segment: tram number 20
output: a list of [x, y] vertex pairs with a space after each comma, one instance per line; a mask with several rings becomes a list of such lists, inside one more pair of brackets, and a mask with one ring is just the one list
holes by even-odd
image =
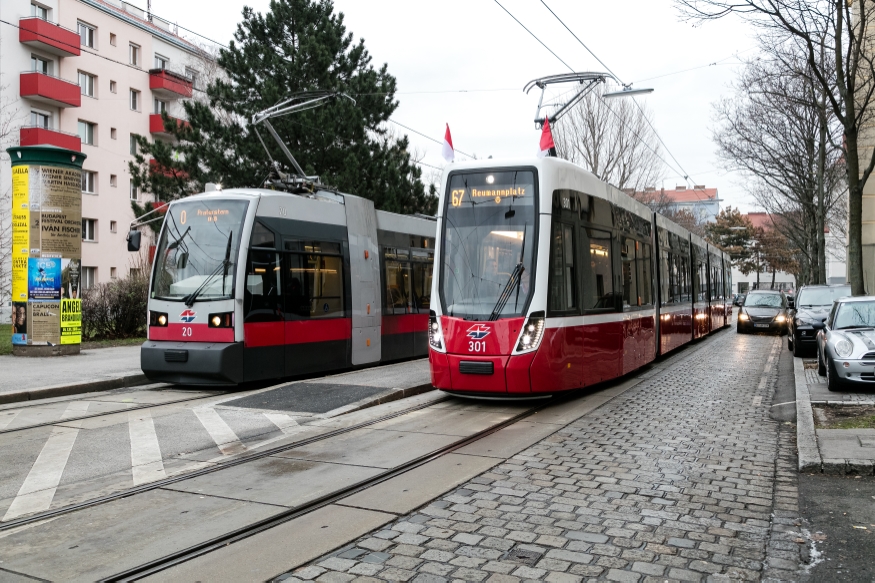
[[469, 352], [482, 352], [480, 353], [486, 352], [486, 341], [469, 341]]
[[192, 337], [193, 335], [192, 327], [182, 327], [182, 336], [185, 337]]

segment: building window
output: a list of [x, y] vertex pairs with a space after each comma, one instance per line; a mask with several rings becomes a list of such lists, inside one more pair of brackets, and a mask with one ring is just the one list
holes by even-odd
[[139, 200], [139, 190], [132, 181], [130, 185], [130, 200], [137, 201]]
[[97, 178], [97, 173], [92, 171], [86, 171], [82, 170], [81, 175], [82, 189], [83, 193], [96, 194]]
[[111, 267], [110, 270], [110, 275], [111, 279], [116, 279], [117, 277], [117, 268], [115, 267]]
[[117, 175], [112, 175], [111, 173], [110, 178], [110, 186], [113, 187], [117, 187]]
[[133, 155], [137, 155], [138, 151], [137, 138], [136, 134], [131, 134], [130, 137], [130, 154]]
[[117, 42], [117, 39], [116, 34], [112, 33], [110, 33], [110, 41], [109, 41], [112, 46], [116, 46]]
[[96, 227], [97, 219], [92, 219], [82, 218], [82, 241], [96, 241]]
[[78, 123], [78, 134], [83, 144], [90, 145], [95, 145], [96, 124], [80, 120]]
[[111, 128], [110, 135], [111, 139], [115, 140], [116, 138], [117, 140], [117, 129], [115, 128]]
[[129, 44], [129, 64], [136, 66], [139, 66], [140, 60], [140, 46], [133, 44]]
[[192, 68], [186, 66], [185, 71], [185, 76], [191, 81], [194, 88], [199, 88], [198, 77], [198, 71]]
[[109, 85], [111, 94], [112, 93], [117, 93], [117, 85], [116, 81], [110, 81], [110, 85]]
[[92, 288], [96, 283], [96, 275], [97, 267], [81, 267], [80, 281], [80, 285], [82, 290], [86, 290]]
[[130, 93], [130, 109], [133, 111], [140, 111], [140, 92], [131, 88]]
[[31, 16], [34, 16], [46, 21], [50, 20], [49, 19], [49, 9], [35, 3], [31, 3]]
[[154, 57], [154, 69], [166, 69], [169, 63], [169, 59], [163, 56], [156, 53]]
[[95, 36], [96, 28], [81, 22], [78, 22], [78, 31], [80, 38], [80, 45], [90, 48], [95, 48]]
[[48, 75], [52, 75], [52, 66], [53, 62], [35, 55], [31, 55], [31, 61], [32, 71]]
[[51, 116], [48, 114], [36, 111], [31, 111], [31, 116], [30, 125], [36, 127], [47, 129], [49, 129], [51, 125]]
[[110, 221], [110, 232], [115, 233], [117, 232], [117, 222], [115, 221]]
[[78, 81], [81, 94], [90, 97], [94, 97], [95, 81], [96, 77], [85, 72], [79, 71], [78, 76]]
[[155, 98], [154, 103], [154, 114], [164, 114], [167, 110], [167, 102]]

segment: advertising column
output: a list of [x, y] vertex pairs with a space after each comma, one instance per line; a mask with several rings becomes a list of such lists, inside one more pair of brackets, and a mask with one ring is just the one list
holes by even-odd
[[78, 152], [52, 147], [9, 147], [13, 178], [12, 205], [12, 286], [13, 320], [12, 334], [13, 354], [20, 356], [53, 356], [79, 353], [81, 338], [80, 268], [81, 262], [81, 167], [86, 156]]

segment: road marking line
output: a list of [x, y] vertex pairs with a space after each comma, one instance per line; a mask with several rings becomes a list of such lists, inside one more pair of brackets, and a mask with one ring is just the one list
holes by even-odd
[[[27, 514], [43, 511], [49, 509], [80, 429], [68, 427], [55, 427], [30, 470], [16, 497], [8, 509], [2, 521], [6, 521]], [[86, 401], [77, 401], [69, 404], [60, 418], [63, 419], [81, 416], [88, 410], [90, 403]]]
[[22, 410], [17, 410], [0, 419], [0, 430], [7, 428], [15, 419]]
[[229, 455], [237, 453], [246, 449], [235, 433], [219, 415], [213, 408], [192, 409], [223, 455]]
[[762, 403], [762, 396], [755, 396], [752, 401], [752, 405], [755, 406], [760, 406]]
[[133, 484], [137, 485], [161, 479], [166, 477], [163, 461], [151, 413], [147, 410], [129, 412], [129, 429], [131, 444], [131, 457]]
[[263, 415], [283, 432], [287, 434], [296, 433], [300, 427], [296, 420], [290, 416], [285, 414], [264, 412]]

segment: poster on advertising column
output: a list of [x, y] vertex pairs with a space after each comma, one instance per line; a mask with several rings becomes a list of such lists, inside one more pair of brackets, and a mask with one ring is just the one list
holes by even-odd
[[29, 222], [29, 168], [25, 166], [17, 166], [12, 169], [13, 177], [13, 190], [11, 216], [12, 225], [12, 258], [12, 302], [26, 302], [28, 298], [27, 285], [27, 260], [29, 256], [30, 235]]

